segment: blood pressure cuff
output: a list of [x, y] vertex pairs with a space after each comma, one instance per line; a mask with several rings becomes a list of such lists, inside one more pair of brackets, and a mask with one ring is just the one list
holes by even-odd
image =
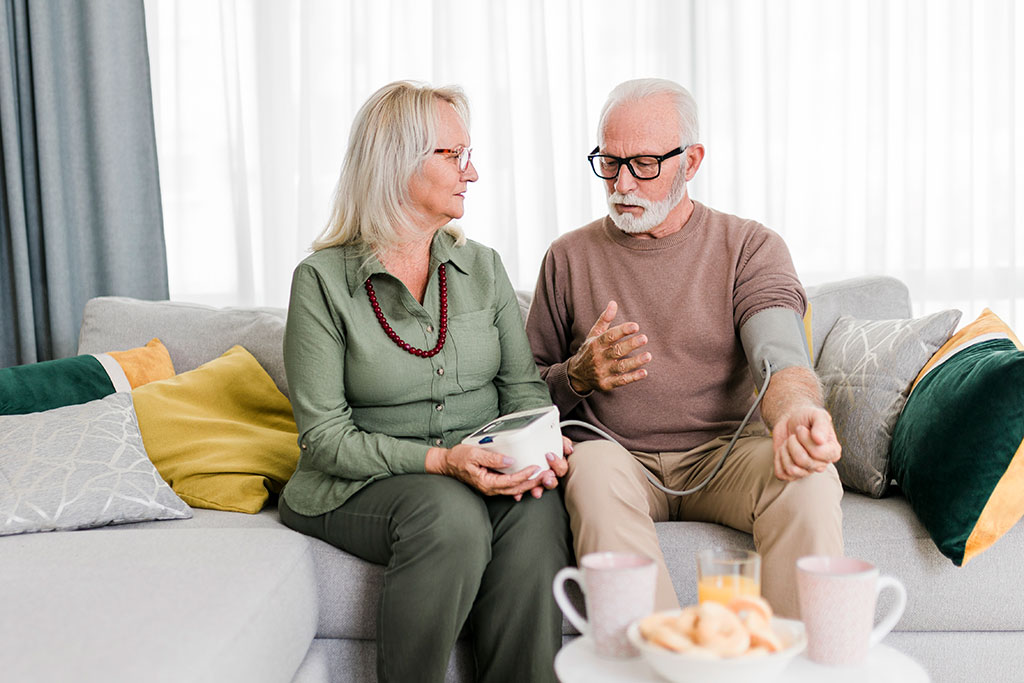
[[740, 337], [755, 385], [760, 386], [765, 378], [764, 363], [767, 359], [773, 374], [783, 369], [793, 366], [811, 368], [809, 348], [802, 319], [796, 312], [788, 308], [774, 307], [760, 311], [749, 318], [740, 329]]

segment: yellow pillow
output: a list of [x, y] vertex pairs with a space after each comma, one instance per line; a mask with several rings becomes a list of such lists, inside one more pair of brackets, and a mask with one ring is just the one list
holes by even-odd
[[158, 338], [153, 338], [145, 346], [123, 351], [113, 351], [106, 354], [114, 359], [120, 365], [133, 389], [150, 382], [170, 378], [176, 374], [169, 353], [166, 348]]
[[289, 402], [255, 358], [242, 346], [234, 346], [217, 359], [169, 379], [149, 383], [136, 389], [132, 393], [145, 448], [160, 474], [180, 497], [191, 506], [250, 513], [256, 513], [263, 507], [271, 492], [279, 492], [295, 470], [298, 458], [297, 430]]

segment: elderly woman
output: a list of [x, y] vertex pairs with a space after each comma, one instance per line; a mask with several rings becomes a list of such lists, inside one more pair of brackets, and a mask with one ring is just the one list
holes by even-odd
[[551, 405], [549, 394], [535, 367], [513, 288], [496, 252], [464, 238], [448, 222], [463, 215], [464, 192], [479, 177], [470, 159], [467, 100], [460, 89], [395, 82], [378, 90], [362, 107], [354, 122], [329, 224], [294, 274], [284, 344], [286, 369], [301, 450], [298, 468], [283, 492], [280, 517], [291, 528], [319, 538], [361, 558], [386, 566], [378, 614], [377, 669], [380, 681], [443, 681], [455, 640], [468, 624], [479, 681], [554, 681], [553, 658], [561, 642], [561, 618], [550, 589], [555, 572], [571, 562], [567, 515], [556, 482], [568, 468], [562, 454], [547, 454], [551, 468], [535, 478], [536, 466], [509, 475], [503, 455], [459, 443], [467, 434], [501, 414]]

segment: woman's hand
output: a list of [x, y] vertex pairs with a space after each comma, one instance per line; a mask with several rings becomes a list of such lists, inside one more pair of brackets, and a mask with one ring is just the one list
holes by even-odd
[[428, 473], [443, 474], [458, 479], [487, 495], [510, 495], [519, 500], [522, 494], [535, 486], [536, 482], [530, 479], [538, 470], [538, 466], [531, 466], [512, 474], [503, 474], [494, 470], [512, 465], [512, 460], [504, 455], [466, 444], [460, 444], [450, 449], [432, 448], [428, 450], [425, 466]]
[[[531, 466], [512, 474], [503, 474], [494, 470], [510, 466], [511, 460], [501, 454], [465, 444], [460, 444], [451, 449], [433, 448], [428, 450], [426, 461], [426, 472], [451, 476], [477, 489], [486, 495], [511, 495], [517, 501], [521, 500], [524, 493], [528, 490], [534, 498], [539, 498], [545, 489], [557, 488], [559, 478], [565, 475], [569, 467], [564, 456], [552, 453], [546, 454], [550, 469], [543, 472], [538, 481], [531, 478], [538, 471], [538, 466]], [[573, 452], [572, 441], [563, 436], [563, 452], [566, 457]]]

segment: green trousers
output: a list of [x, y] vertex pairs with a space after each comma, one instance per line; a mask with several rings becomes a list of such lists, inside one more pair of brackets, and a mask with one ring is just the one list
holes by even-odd
[[409, 473], [380, 480], [367, 486], [335, 510], [313, 518], [297, 514], [280, 501], [281, 520], [291, 528], [323, 540], [362, 559], [385, 566], [377, 626], [377, 670], [379, 682], [443, 681], [453, 646], [465, 625], [472, 643], [478, 682], [515, 681], [554, 682], [553, 659], [561, 644], [561, 615], [552, 595], [552, 579], [559, 569], [572, 563], [569, 525], [560, 490], [547, 491], [539, 500], [526, 495], [519, 503], [506, 496], [489, 497], [448, 476]]

